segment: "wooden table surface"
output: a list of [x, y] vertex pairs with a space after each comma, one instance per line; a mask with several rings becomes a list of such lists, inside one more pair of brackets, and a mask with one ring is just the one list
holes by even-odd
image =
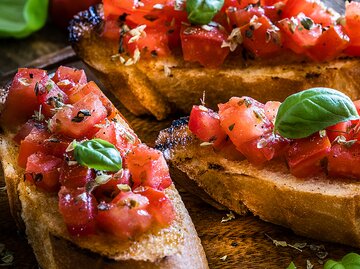
[[[264, 222], [253, 216], [236, 216], [236, 219], [224, 223], [220, 221], [229, 212], [217, 210], [205, 203], [196, 196], [181, 188], [181, 184], [177, 184], [181, 195], [190, 214], [203, 244], [208, 260], [210, 268], [286, 268], [292, 260], [298, 268], [307, 268], [307, 260], [316, 268], [322, 268], [322, 263], [330, 258], [339, 259], [347, 253], [352, 251], [360, 253], [359, 249], [336, 244], [322, 242], [294, 235], [290, 230]], [[67, 46], [66, 32], [62, 32], [49, 23], [44, 29], [24, 40], [0, 40], [0, 78], [18, 67], [23, 66], [46, 54], [53, 53]], [[2, 187], [0, 193], [0, 250], [3, 243], [12, 254], [14, 258], [12, 268], [39, 268], [31, 248], [28, 244], [24, 234], [18, 231], [10, 215], [6, 192]], [[171, 119], [162, 122], [158, 122], [151, 118], [137, 118], [132, 115], [115, 100], [112, 95], [106, 92], [123, 114], [129, 119], [130, 123], [143, 141], [152, 145], [159, 131], [170, 124]], [[289, 246], [285, 247], [275, 245], [272, 240], [285, 241], [291, 245], [299, 243], [306, 243], [305, 247], [300, 250]], [[330, 3], [338, 10], [344, 5], [344, 1], [338, 0]], [[68, 63], [77, 67], [85, 67], [82, 63], [75, 59]], [[5, 186], [1, 175], [0, 187]]]

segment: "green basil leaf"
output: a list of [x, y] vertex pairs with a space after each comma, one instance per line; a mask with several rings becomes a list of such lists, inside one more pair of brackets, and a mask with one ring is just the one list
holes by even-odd
[[294, 139], [306, 137], [316, 132], [324, 129], [337, 123], [349, 120], [353, 120], [359, 118], [356, 108], [350, 98], [341, 92], [328, 88], [312, 88], [289, 96], [280, 106], [275, 121], [275, 131], [284, 137]]
[[349, 253], [343, 257], [341, 261], [328, 260], [324, 265], [324, 269], [359, 269], [360, 267], [360, 255], [355, 253]]
[[0, 37], [9, 37], [22, 38], [27, 36], [44, 26], [47, 18], [48, 8], [48, 0], [2, 0], [0, 3]]
[[292, 261], [286, 269], [296, 269], [297, 268], [293, 262]]
[[190, 23], [204, 25], [209, 23], [220, 9], [221, 9], [224, 4], [224, 0], [187, 0], [186, 3], [186, 8], [188, 15], [188, 19]]
[[114, 145], [104, 140], [100, 139], [91, 139], [93, 140], [88, 140], [81, 143], [75, 143], [74, 148], [74, 154], [76, 161], [82, 165], [99, 170], [116, 172], [122, 169], [122, 160], [119, 152]]

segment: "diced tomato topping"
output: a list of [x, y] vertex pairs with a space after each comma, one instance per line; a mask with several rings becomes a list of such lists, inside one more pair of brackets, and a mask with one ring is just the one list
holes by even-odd
[[306, 17], [304, 14], [300, 13], [297, 17], [287, 18], [279, 21], [278, 26], [281, 30], [283, 35], [283, 43], [284, 47], [290, 49], [294, 52], [300, 54], [305, 53], [307, 48], [314, 46], [322, 33], [322, 28], [320, 24], [313, 23], [311, 19]]
[[253, 55], [258, 56], [264, 56], [273, 55], [280, 51], [282, 42], [281, 34], [279, 28], [272, 24], [272, 23], [265, 15], [260, 17], [253, 17], [248, 24], [241, 28], [241, 32], [243, 37], [243, 44], [246, 49], [250, 51]]
[[41, 125], [38, 126], [34, 125], [29, 134], [26, 136], [24, 140], [22, 140], [20, 145], [18, 159], [18, 165], [23, 168], [27, 167], [26, 166], [27, 160], [29, 156], [36, 152], [45, 152], [44, 141], [45, 141], [50, 137], [50, 133], [46, 130], [45, 126]]
[[316, 42], [316, 44], [308, 49], [307, 53], [310, 57], [312, 59], [316, 61], [327, 61], [332, 60], [338, 56], [348, 46], [349, 42], [349, 37], [342, 32], [342, 27], [337, 25], [338, 26], [331, 26], [325, 31], [321, 35]]
[[161, 29], [151, 28], [147, 28], [143, 30], [144, 34], [139, 36], [141, 37], [131, 43], [130, 40], [134, 37], [131, 35], [131, 31], [127, 32], [124, 37], [124, 47], [125, 51], [129, 52], [131, 56], [135, 56], [134, 55], [137, 48], [142, 56], [154, 57], [158, 56], [160, 57], [167, 56], [171, 53], [168, 47], [168, 37], [165, 28]]
[[345, 33], [349, 36], [350, 40], [350, 44], [346, 50], [345, 51], [348, 55], [355, 56], [360, 56], [360, 32], [358, 31], [360, 23], [360, 3], [354, 1], [350, 3], [346, 2], [345, 19], [345, 27], [344, 25]]
[[288, 1], [286, 0], [260, 0], [260, 5], [263, 6], [272, 6], [279, 3], [284, 4]]
[[59, 178], [59, 171], [57, 170], [61, 167], [63, 160], [51, 155], [47, 155], [38, 151], [37, 153], [34, 153], [28, 157], [25, 172], [25, 180], [26, 180], [34, 184], [39, 188], [44, 191], [49, 192], [56, 192], [60, 189]]
[[352, 130], [353, 125], [351, 121], [347, 121], [343, 122], [340, 122], [332, 126], [327, 127], [326, 129], [326, 133], [331, 143], [339, 136], [342, 136], [346, 138], [347, 140], [352, 138], [353, 133]]
[[35, 93], [38, 99], [38, 102], [41, 106], [41, 113], [48, 117], [52, 116], [56, 112], [52, 110], [60, 107], [64, 104], [68, 103], [68, 98], [66, 94], [50, 79], [47, 77], [45, 77], [38, 82], [36, 87], [35, 89]]
[[65, 161], [62, 166], [60, 170], [59, 180], [62, 186], [64, 186], [68, 188], [75, 189], [79, 187], [83, 187], [90, 181], [95, 178], [95, 174], [93, 170], [87, 167], [80, 165], [81, 164], [70, 165]]
[[158, 226], [162, 227], [166, 227], [171, 224], [171, 223], [175, 218], [176, 214], [173, 206], [170, 200], [166, 196], [164, 192], [153, 188], [147, 187], [145, 188], [140, 188], [139, 190], [135, 190], [134, 193], [143, 195], [143, 196], [147, 197], [149, 201], [149, 205], [147, 209], [150, 214], [154, 217], [154, 220]]
[[329, 155], [331, 144], [327, 136], [321, 137], [317, 133], [311, 136], [306, 138], [295, 140], [291, 145], [286, 157], [288, 165], [292, 174], [298, 177], [304, 177], [315, 176], [324, 171], [324, 163], [321, 162]]
[[212, 142], [215, 148], [223, 143], [227, 135], [220, 125], [220, 119], [218, 113], [214, 112], [214, 111], [203, 106], [193, 106], [190, 116], [188, 125], [190, 131], [196, 135], [200, 140], [207, 142]]
[[262, 135], [270, 130], [269, 128], [272, 126], [271, 122], [267, 119], [264, 113], [264, 105], [261, 103], [249, 97], [232, 97], [227, 103], [218, 105], [219, 107], [220, 123], [223, 129], [237, 148], [244, 143], [254, 140], [258, 138]]
[[332, 147], [328, 157], [328, 172], [329, 176], [336, 177], [341, 177], [354, 178], [358, 179], [360, 176], [360, 165], [359, 167], [360, 159], [360, 145], [357, 141], [357, 143], [348, 146], [335, 143]]
[[73, 104], [81, 100], [91, 93], [97, 95], [100, 100], [107, 111], [107, 115], [109, 119], [113, 119], [116, 109], [109, 99], [108, 99], [98, 86], [97, 86], [95, 82], [91, 81], [83, 85], [82, 84], [75, 86], [77, 87], [72, 88], [72, 90], [68, 92], [69, 101], [72, 105]]
[[288, 0], [282, 10], [281, 14], [282, 18], [289, 18], [297, 16], [300, 13], [304, 13], [304, 15], [312, 19], [316, 23], [321, 24], [323, 27], [333, 25], [339, 15], [335, 13], [334, 15], [330, 12], [328, 10], [320, 1], [306, 0]]
[[129, 185], [129, 189], [131, 184], [130, 179], [131, 175], [128, 169], [123, 169], [118, 172], [114, 174], [110, 180], [104, 184], [100, 185], [101, 186], [96, 187], [93, 193], [99, 202], [100, 201], [110, 202], [119, 194], [120, 190], [117, 186], [118, 184], [122, 184]]
[[79, 70], [77, 69], [64, 66], [60, 66], [55, 73], [54, 77], [52, 79], [57, 85], [60, 89], [66, 93], [71, 90], [74, 86], [78, 85], [82, 85], [87, 83], [87, 78], [85, 73], [84, 70]]
[[114, 199], [111, 203], [107, 203], [103, 202], [99, 204], [99, 209], [97, 217], [97, 221], [100, 228], [106, 232], [112, 234], [121, 239], [126, 239], [133, 238], [149, 229], [152, 223], [152, 217], [147, 210], [149, 203], [149, 199], [146, 197], [139, 194], [135, 194], [130, 191], [127, 192], [121, 191]]
[[126, 160], [129, 169], [132, 175], [132, 179], [134, 183], [134, 188], [140, 186], [148, 186], [157, 189], [162, 190], [170, 186], [172, 182], [169, 174], [169, 170], [165, 160], [161, 152], [154, 149], [150, 148], [143, 144], [139, 144], [135, 149], [126, 156]]
[[27, 160], [30, 155], [35, 152], [40, 152], [48, 154], [53, 155], [59, 158], [62, 158], [65, 151], [71, 141], [67, 139], [61, 138], [60, 139], [55, 136], [52, 136], [46, 129], [44, 125], [37, 125], [35, 124], [28, 135], [21, 141], [19, 150], [18, 161], [19, 166], [25, 168]]
[[46, 71], [38, 69], [19, 68], [12, 82], [10, 87], [8, 96], [1, 114], [1, 123], [5, 126], [11, 130], [15, 130], [19, 125], [26, 122], [34, 113], [34, 111], [39, 109], [39, 105], [36, 97], [34, 91], [36, 83], [46, 76]]
[[244, 9], [238, 9], [230, 8], [226, 10], [226, 13], [229, 19], [232, 26], [235, 25], [238, 27], [241, 27], [249, 23], [251, 19], [255, 16], [260, 17], [262, 17], [265, 13], [264, 9], [261, 7], [254, 6], [250, 6]]
[[185, 61], [198, 62], [205, 67], [214, 68], [220, 67], [220, 66], [224, 61], [230, 51], [228, 47], [221, 47], [224, 41], [228, 39], [228, 34], [223, 30], [217, 27], [209, 26], [207, 30], [199, 26], [184, 26], [184, 24], [181, 28], [180, 36], [182, 44], [182, 49]]
[[266, 162], [273, 159], [284, 155], [289, 147], [289, 140], [271, 132], [260, 136], [262, 137], [243, 143], [236, 148], [249, 160], [249, 162], [255, 165], [262, 165]]
[[278, 110], [281, 104], [281, 102], [275, 101], [269, 101], [265, 103], [264, 108], [265, 115], [270, 122], [274, 123]]
[[114, 145], [118, 149], [123, 159], [131, 149], [140, 143], [139, 139], [133, 131], [129, 128], [123, 125], [119, 122], [109, 122], [104, 124], [104, 125], [94, 136], [94, 138], [99, 138], [108, 141]]
[[13, 140], [17, 143], [20, 144], [21, 141], [25, 139], [25, 137], [27, 137], [35, 126], [39, 129], [44, 129], [46, 128], [45, 124], [32, 119], [30, 119], [20, 127], [20, 128], [16, 135], [15, 135]]
[[107, 111], [106, 109], [97, 95], [91, 92], [82, 99], [75, 103], [74, 103], [72, 107], [64, 107], [55, 114], [50, 120], [49, 125], [49, 129], [53, 132], [59, 134], [65, 135], [74, 138], [81, 138], [87, 136], [87, 135], [91, 136], [100, 129], [94, 126], [95, 125], [105, 119], [107, 115]]
[[81, 188], [71, 189], [62, 186], [58, 195], [59, 197], [59, 209], [64, 219], [64, 221], [70, 234], [73, 236], [84, 236], [94, 234], [96, 231], [96, 225], [95, 218], [97, 214], [97, 203], [95, 197], [91, 194], [85, 191], [85, 188]]

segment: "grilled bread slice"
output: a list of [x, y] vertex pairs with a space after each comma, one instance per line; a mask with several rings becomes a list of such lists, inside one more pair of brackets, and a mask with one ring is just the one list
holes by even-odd
[[359, 219], [360, 205], [360, 184], [359, 180], [343, 179], [328, 179], [324, 176], [315, 177], [310, 179], [302, 179], [294, 177], [289, 173], [285, 163], [278, 161], [270, 161], [261, 169], [254, 166], [246, 160], [238, 161], [229, 160], [214, 152], [212, 146], [200, 146], [201, 142], [189, 130], [187, 126], [187, 119], [183, 118], [174, 122], [170, 128], [161, 131], [156, 142], [156, 147], [162, 151], [170, 166], [175, 182], [178, 176], [186, 176], [193, 181], [218, 202], [239, 214], [244, 214], [249, 211], [263, 220], [290, 228], [297, 234], [317, 239], [341, 243], [360, 247], [360, 223]]
[[18, 166], [17, 158], [19, 151], [19, 147], [13, 140], [13, 133], [5, 131], [0, 137], [0, 155], [12, 214], [21, 228], [25, 226], [28, 240], [32, 247], [41, 268], [208, 268], [207, 261], [202, 246], [190, 217], [174, 185], [170, 186], [165, 192], [166, 196], [171, 200], [176, 213], [176, 217], [170, 226], [154, 232], [148, 232], [135, 239], [123, 240], [118, 240], [112, 236], [102, 234], [85, 237], [70, 236], [63, 219], [58, 209], [58, 196], [38, 190], [35, 186], [24, 181], [24, 170]]
[[216, 108], [217, 103], [227, 101], [230, 97], [243, 95], [252, 96], [259, 101], [272, 100], [282, 101], [290, 94], [312, 87], [318, 86], [335, 88], [343, 92], [354, 100], [359, 98], [360, 74], [360, 60], [347, 58], [321, 63], [307, 62], [303, 59], [290, 53], [266, 60], [254, 60], [244, 57], [242, 53], [228, 57], [220, 69], [214, 69], [204, 68], [199, 65], [184, 61], [181, 52], [174, 52], [171, 57], [155, 59], [140, 59], [136, 64], [126, 66], [113, 56], [118, 54], [119, 46], [118, 42], [105, 39], [101, 35], [104, 23], [102, 6], [98, 5], [76, 15], [70, 25], [70, 39], [76, 52], [81, 59], [93, 69], [104, 84], [130, 111], [136, 115], [148, 114], [153, 115], [158, 119], [163, 119], [170, 113], [176, 111], [188, 114], [193, 104], [198, 102], [204, 91], [206, 91], [206, 102], [209, 108]]

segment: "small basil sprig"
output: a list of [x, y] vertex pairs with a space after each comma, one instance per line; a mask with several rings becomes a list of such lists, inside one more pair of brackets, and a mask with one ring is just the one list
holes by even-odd
[[204, 25], [209, 23], [220, 9], [221, 9], [224, 4], [224, 0], [187, 0], [186, 3], [186, 10], [188, 14], [188, 19], [190, 23]]
[[355, 253], [349, 253], [342, 258], [341, 261], [328, 260], [324, 265], [324, 269], [356, 269], [360, 268], [360, 255]]
[[356, 108], [350, 98], [341, 92], [328, 88], [313, 88], [294, 94], [285, 99], [285, 100], [280, 106], [275, 121], [275, 131], [284, 137], [294, 139], [303, 138], [337, 123], [349, 120], [353, 120], [359, 118]]
[[82, 165], [99, 170], [116, 172], [122, 169], [122, 160], [119, 152], [114, 145], [104, 140], [100, 139], [92, 139], [79, 143], [75, 141], [73, 142], [74, 154], [76, 161]]

